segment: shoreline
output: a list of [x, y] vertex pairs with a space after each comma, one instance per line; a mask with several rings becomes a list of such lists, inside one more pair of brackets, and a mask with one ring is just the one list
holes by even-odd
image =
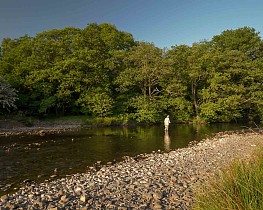
[[52, 134], [64, 132], [64, 131], [75, 130], [82, 128], [80, 125], [64, 125], [62, 126], [52, 126], [36, 127], [38, 126], [30, 127], [23, 127], [11, 129], [1, 129], [0, 132], [0, 136], [9, 136], [26, 135], [37, 135], [42, 136], [46, 134]]
[[51, 122], [35, 121], [33, 125], [29, 126], [27, 126], [15, 120], [0, 120], [0, 136], [9, 136], [14, 135], [12, 136], [19, 135], [41, 135], [58, 133], [69, 130], [78, 129], [82, 128], [82, 121], [76, 121], [78, 120], [72, 121], [73, 120], [69, 121], [66, 120]]
[[22, 187], [17, 193], [5, 195], [0, 198], [0, 205], [6, 208], [59, 209], [148, 209], [191, 209], [194, 201], [194, 195], [195, 189], [222, 169], [235, 159], [245, 159], [250, 157], [256, 149], [263, 145], [263, 134], [256, 133], [234, 134], [220, 133], [216, 136], [185, 148], [175, 150], [168, 153], [160, 153], [142, 154], [140, 158], [126, 157], [124, 161], [108, 166], [103, 166], [98, 170], [92, 167], [86, 173], [70, 175], [63, 178], [48, 182], [44, 182], [39, 184], [31, 183]]

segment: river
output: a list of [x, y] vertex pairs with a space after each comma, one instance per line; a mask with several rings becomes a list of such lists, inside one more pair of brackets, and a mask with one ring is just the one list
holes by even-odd
[[17, 190], [23, 183], [33, 181], [40, 182], [57, 178], [76, 173], [81, 173], [87, 171], [89, 167], [113, 163], [122, 160], [124, 156], [135, 156], [143, 153], [160, 152], [166, 152], [180, 148], [187, 147], [191, 141], [199, 141], [223, 131], [231, 131], [245, 129], [241, 124], [212, 124], [210, 125], [174, 125], [170, 126], [169, 132], [164, 132], [163, 126], [148, 126], [128, 128], [124, 127], [81, 129], [65, 132], [58, 134], [51, 134], [43, 136], [0, 136], [0, 196]]

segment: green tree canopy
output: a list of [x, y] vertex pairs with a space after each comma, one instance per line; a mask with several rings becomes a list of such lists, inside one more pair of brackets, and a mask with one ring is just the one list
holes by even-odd
[[[6, 107], [10, 109], [17, 105], [18, 110], [30, 115], [57, 114], [85, 114], [95, 116], [119, 115], [133, 117], [140, 122], [161, 122], [165, 114], [170, 114], [174, 122], [227, 122], [243, 120], [263, 120], [263, 82], [263, 41], [255, 29], [248, 27], [239, 28], [235, 30], [227, 30], [213, 37], [211, 41], [205, 41], [194, 43], [190, 46], [184, 45], [175, 46], [168, 50], [156, 47], [153, 43], [143, 42], [135, 42], [131, 34], [118, 30], [115, 26], [108, 23], [99, 24], [91, 23], [83, 29], [70, 27], [45, 31], [33, 37], [25, 36], [15, 39], [7, 38], [3, 40], [0, 50], [0, 76], [9, 83], [2, 83], [2, 97]], [[3, 94], [4, 88], [9, 94]], [[12, 99], [7, 102], [7, 98]]]
[[125, 60], [125, 69], [121, 71], [116, 80], [116, 84], [120, 85], [119, 86], [120, 93], [128, 93], [130, 96], [129, 105], [136, 113], [135, 115], [138, 121], [147, 121], [154, 122], [157, 120], [160, 110], [158, 107], [158, 100], [157, 100], [161, 93], [161, 88], [160, 83], [165, 79], [169, 72], [169, 68], [164, 58], [164, 51], [154, 46], [154, 44], [145, 42], [138, 42], [137, 45], [130, 49], [126, 56]]

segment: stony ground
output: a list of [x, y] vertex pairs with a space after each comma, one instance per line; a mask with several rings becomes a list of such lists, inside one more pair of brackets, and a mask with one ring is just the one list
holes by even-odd
[[46, 133], [58, 133], [62, 131], [79, 128], [81, 128], [81, 124], [84, 123], [80, 120], [60, 120], [48, 122], [49, 121], [41, 121], [33, 120], [35, 121], [31, 124], [27, 124], [14, 120], [6, 119], [8, 120], [0, 120], [0, 136], [17, 135], [43, 135]]
[[194, 195], [195, 189], [221, 169], [235, 159], [244, 159], [251, 156], [256, 149], [263, 145], [263, 134], [252, 132], [244, 134], [223, 133], [192, 146], [167, 153], [159, 154], [161, 153], [143, 154], [136, 158], [126, 157], [124, 161], [110, 166], [103, 166], [98, 170], [92, 167], [88, 173], [71, 175], [51, 182], [45, 182], [40, 184], [30, 183], [22, 188], [17, 193], [10, 195], [5, 195], [0, 198], [0, 206], [4, 209], [108, 209], [191, 209], [194, 201]]

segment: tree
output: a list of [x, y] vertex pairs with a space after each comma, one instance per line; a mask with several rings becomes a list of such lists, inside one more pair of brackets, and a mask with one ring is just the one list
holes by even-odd
[[[116, 27], [110, 24], [100, 24], [92, 23], [82, 30], [70, 27], [58, 30], [56, 29], [39, 33], [33, 38], [26, 36], [15, 40], [7, 39], [3, 42], [1, 50], [0, 73], [5, 76], [19, 92], [20, 95], [18, 103], [20, 109], [24, 109], [31, 114], [37, 114], [50, 113], [63, 114], [75, 112], [79, 114], [80, 106], [84, 105], [86, 95], [92, 95], [91, 91], [95, 91], [94, 95], [99, 88], [101, 91], [106, 90], [104, 94], [109, 96], [113, 101], [115, 90], [113, 83], [113, 79], [122, 68], [122, 60], [124, 52], [128, 50], [134, 43], [132, 35], [128, 33], [117, 30]], [[77, 103], [79, 98], [83, 104]]]
[[0, 105], [1, 105], [3, 110], [5, 110], [9, 111], [14, 108], [16, 108], [15, 101], [18, 99], [17, 96], [16, 90], [9, 85], [1, 76], [0, 78]]
[[229, 30], [223, 31], [220, 35], [216, 35], [212, 38], [211, 42], [214, 47], [218, 47], [222, 49], [223, 51], [226, 50], [235, 50], [239, 51], [243, 53], [251, 59], [254, 59], [259, 58], [263, 56], [262, 50], [263, 48], [263, 44], [258, 32], [253, 28], [247, 27], [242, 27], [244, 28], [239, 28], [235, 30]]
[[225, 50], [224, 53], [214, 51], [210, 56], [210, 66], [208, 69], [209, 73], [206, 86], [202, 89], [200, 93], [200, 97], [202, 102], [200, 106], [200, 117], [208, 122], [228, 122], [242, 118], [242, 105], [247, 99], [246, 94], [247, 90], [246, 83], [246, 78], [250, 69], [251, 71], [250, 59], [241, 52], [234, 50]]
[[86, 67], [81, 69], [81, 79], [80, 94], [77, 100], [77, 104], [81, 106], [84, 113], [89, 113], [93, 115], [105, 116], [111, 113], [113, 106], [113, 102], [117, 96], [113, 82], [115, 77], [121, 70], [123, 66], [123, 58], [126, 51], [134, 45], [133, 37], [128, 33], [117, 30], [115, 26], [106, 23], [98, 25], [94, 23], [87, 26], [75, 40], [76, 50], [74, 55], [77, 57], [78, 61], [81, 61]]
[[262, 84], [263, 78], [263, 58], [259, 58], [259, 59], [253, 61], [245, 79], [246, 89], [246, 99], [243, 104], [243, 115], [250, 121], [256, 121], [258, 120], [263, 121], [263, 82]]
[[171, 61], [172, 69], [172, 74], [170, 79], [169, 79], [165, 89], [167, 94], [169, 94], [170, 108], [178, 120], [183, 122], [190, 121], [192, 117], [196, 117], [199, 122], [200, 106], [202, 102], [200, 95], [201, 91], [206, 85], [206, 81], [209, 73], [208, 68], [210, 64], [209, 58], [211, 47], [208, 42], [201, 42], [199, 43], [195, 43], [190, 47], [184, 45], [180, 46], [173, 47], [168, 53], [168, 57]]
[[65, 110], [70, 110], [73, 103], [74, 98], [72, 93], [78, 88], [79, 83], [76, 83], [76, 76], [78, 73], [74, 70], [79, 68], [78, 62], [73, 58], [74, 46], [74, 38], [82, 30], [70, 27], [59, 30], [56, 29], [40, 33], [34, 38], [34, 41], [32, 55], [28, 61], [30, 65], [30, 73], [26, 78], [25, 85], [30, 91], [35, 93], [30, 100], [36, 101], [35, 105], [36, 107], [36, 112], [41, 113], [48, 113], [55, 110], [55, 114], [65, 114]]
[[188, 75], [189, 68], [189, 64], [188, 59], [191, 53], [191, 47], [185, 45], [176, 46], [172, 47], [172, 49], [168, 51], [166, 57], [167, 61], [171, 67], [167, 78], [166, 78], [165, 82], [161, 83], [163, 90], [162, 99], [163, 109], [168, 113], [170, 113], [177, 122], [188, 122], [192, 120], [193, 116], [193, 104], [190, 100], [191, 93], [189, 90], [189, 73]]
[[138, 45], [133, 47], [127, 54], [125, 61], [126, 66], [124, 70], [119, 74], [115, 82], [119, 87], [120, 92], [128, 94], [132, 97], [129, 102], [129, 106], [137, 113], [135, 115], [138, 121], [147, 121], [153, 122], [157, 120], [159, 111], [160, 113], [160, 107], [157, 106], [158, 102], [157, 98], [159, 97], [161, 92], [160, 88], [160, 84], [162, 80], [164, 80], [168, 72], [168, 67], [164, 59], [164, 51], [156, 47], [152, 43], [140, 42], [139, 41]]
[[[213, 37], [211, 44], [218, 52], [213, 54], [215, 59], [216, 54], [219, 56], [217, 61], [213, 60], [217, 74], [214, 78], [213, 86], [219, 88], [222, 84], [219, 79], [224, 77], [225, 91], [224, 91], [216, 95], [214, 92], [213, 97], [219, 99], [226, 96], [233, 97], [229, 102], [229, 109], [224, 109], [224, 105], [226, 105], [226, 100], [221, 104], [219, 113], [224, 116], [229, 119], [237, 118], [238, 119], [242, 118], [245, 119], [254, 120], [262, 116], [260, 109], [262, 102], [262, 93], [263, 89], [262, 84], [262, 55], [263, 43], [258, 33], [253, 28], [246, 27], [233, 30], [228, 30], [223, 32], [219, 35]], [[217, 109], [213, 109], [207, 107], [206, 110], [219, 110]], [[217, 121], [220, 120], [217, 116]], [[220, 92], [220, 90], [215, 91]]]
[[30, 97], [28, 97], [28, 89], [24, 86], [25, 81], [25, 77], [29, 74], [30, 70], [30, 66], [28, 60], [32, 54], [32, 38], [26, 35], [24, 36], [13, 40], [9, 38], [3, 39], [1, 48], [0, 71], [0, 76], [6, 79], [11, 86], [17, 91], [18, 97], [16, 104], [19, 110], [24, 111], [25, 109], [29, 109], [28, 102]]
[[125, 62], [126, 62], [126, 67], [119, 75], [116, 82], [120, 87], [120, 89], [124, 91], [128, 89], [127, 88], [136, 90], [140, 90], [141, 94], [146, 98], [147, 97], [152, 98], [160, 93], [160, 91], [158, 88], [161, 81], [167, 73], [167, 67], [164, 61], [163, 56], [163, 51], [150, 43], [140, 42], [138, 45], [132, 48], [127, 55]]
[[81, 105], [83, 113], [92, 114], [96, 116], [97, 115], [101, 117], [107, 116], [107, 115], [111, 114], [112, 108], [113, 108], [113, 104], [114, 102], [109, 93], [109, 91], [99, 88], [93, 89], [92, 87], [89, 92], [87, 91], [81, 94], [81, 96], [78, 100], [77, 103], [79, 103]]
[[119, 30], [113, 25], [107, 23], [99, 24], [93, 23], [82, 29], [72, 28], [56, 29], [39, 33], [34, 37], [24, 36], [14, 40], [7, 38], [3, 40], [0, 50], [0, 75], [11, 85], [1, 84], [4, 89], [9, 88], [9, 94], [13, 88], [17, 91], [10, 95], [6, 94], [6, 96], [17, 100], [10, 101], [4, 105], [10, 109], [17, 105], [18, 109], [30, 115], [47, 114], [86, 114], [96, 116], [116, 115], [126, 113], [140, 122], [157, 122], [169, 113], [174, 121], [181, 122], [197, 121], [208, 122], [227, 122], [235, 120], [262, 120], [263, 81], [263, 43], [258, 33], [252, 28], [246, 27], [233, 30], [227, 30], [213, 37], [211, 41], [195, 43], [191, 46], [182, 45], [174, 47], [170, 50], [160, 49], [152, 43], [142, 42], [135, 42], [131, 34]]

